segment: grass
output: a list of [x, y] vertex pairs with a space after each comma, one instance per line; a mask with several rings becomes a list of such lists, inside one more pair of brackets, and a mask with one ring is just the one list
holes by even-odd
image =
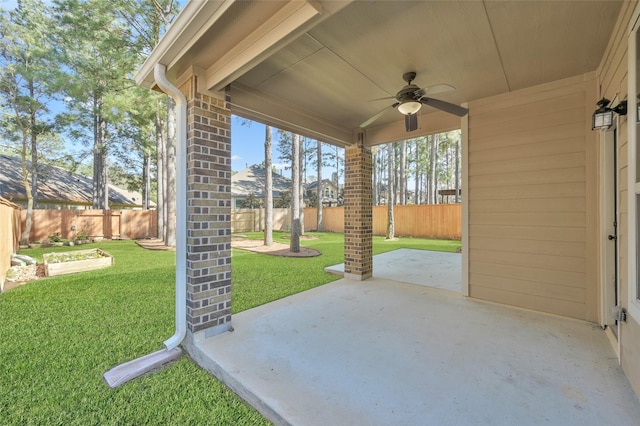
[[[219, 382], [186, 357], [167, 369], [132, 381], [114, 390], [107, 387], [102, 378], [103, 373], [114, 366], [162, 348], [162, 341], [173, 334], [175, 261], [173, 252], [143, 250], [131, 241], [112, 241], [74, 247], [53, 247], [21, 251], [41, 261], [44, 253], [102, 248], [114, 257], [115, 265], [108, 268], [79, 274], [43, 279], [0, 294], [0, 425], [92, 425], [155, 424], [172, 425], [195, 424], [237, 425], [259, 425], [270, 423]], [[338, 279], [321, 271], [323, 267], [343, 262], [343, 234], [322, 233], [317, 240], [303, 240], [301, 244], [321, 250], [323, 256], [298, 259], [276, 257], [239, 250], [233, 251], [234, 313]], [[455, 251], [460, 243], [415, 239], [385, 240], [375, 237], [374, 252], [379, 253], [401, 247], [426, 248]], [[251, 238], [262, 238], [262, 234], [251, 234]], [[278, 242], [282, 235], [277, 233], [274, 237]]]

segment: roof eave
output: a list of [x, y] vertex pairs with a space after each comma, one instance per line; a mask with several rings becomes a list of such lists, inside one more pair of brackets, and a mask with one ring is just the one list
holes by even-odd
[[191, 0], [187, 4], [148, 57], [134, 77], [137, 84], [151, 89], [155, 86], [154, 71], [155, 65], [159, 63], [169, 67], [173, 66], [182, 56], [200, 37], [236, 0], [209, 1]]

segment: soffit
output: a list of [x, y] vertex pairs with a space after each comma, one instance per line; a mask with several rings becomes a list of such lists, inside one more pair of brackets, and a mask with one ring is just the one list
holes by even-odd
[[[460, 104], [592, 71], [599, 65], [620, 9], [621, 1], [420, 1], [345, 2], [319, 1], [311, 3], [318, 13], [302, 19], [288, 37], [280, 39], [236, 73], [231, 78], [232, 108], [235, 113], [281, 127], [306, 135], [318, 137], [333, 143], [353, 141], [361, 123], [391, 103], [394, 99], [374, 100], [393, 96], [404, 84], [402, 74], [408, 71], [418, 72], [415, 82], [420, 88], [445, 83], [454, 86], [455, 90], [428, 95], [447, 101]], [[199, 38], [174, 61], [168, 73], [174, 78], [192, 66], [208, 78], [203, 89], [219, 90], [207, 70], [255, 27], [263, 25], [268, 16], [293, 2], [224, 2], [216, 8], [228, 7], [225, 12], [208, 30], [201, 29]], [[367, 142], [380, 143], [410, 137], [451, 127], [451, 118], [425, 106], [420, 113], [418, 131], [408, 134], [403, 132], [402, 117], [396, 110], [389, 110], [366, 131], [368, 135], [386, 135]], [[432, 124], [433, 119], [442, 122], [441, 126]], [[238, 96], [234, 96], [234, 87], [238, 87]]]

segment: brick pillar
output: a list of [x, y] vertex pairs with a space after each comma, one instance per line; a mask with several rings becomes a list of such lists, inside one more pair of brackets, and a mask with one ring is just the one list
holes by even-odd
[[358, 143], [346, 148], [345, 207], [344, 214], [345, 232], [344, 277], [359, 280], [364, 280], [372, 276], [373, 263], [372, 254], [372, 157], [370, 149], [366, 148], [362, 139]]
[[187, 145], [187, 279], [187, 328], [190, 333], [207, 330], [206, 335], [212, 335], [229, 330], [231, 325], [231, 126], [229, 98], [221, 99], [196, 92], [196, 77], [192, 77], [181, 88], [188, 101], [187, 120], [188, 124]]

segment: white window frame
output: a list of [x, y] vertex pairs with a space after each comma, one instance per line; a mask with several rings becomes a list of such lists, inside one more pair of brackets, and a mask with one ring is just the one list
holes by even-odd
[[637, 230], [638, 212], [636, 208], [636, 197], [640, 195], [640, 182], [638, 182], [636, 169], [638, 150], [638, 120], [636, 95], [639, 88], [636, 80], [639, 78], [636, 63], [637, 59], [637, 50], [636, 33], [640, 31], [640, 3], [637, 7], [630, 22], [628, 37], [628, 91], [629, 95], [628, 104], [627, 126], [628, 138], [627, 142], [628, 156], [628, 232], [628, 286], [628, 312], [635, 320], [640, 322], [640, 295], [638, 290], [637, 259], [638, 251]]

